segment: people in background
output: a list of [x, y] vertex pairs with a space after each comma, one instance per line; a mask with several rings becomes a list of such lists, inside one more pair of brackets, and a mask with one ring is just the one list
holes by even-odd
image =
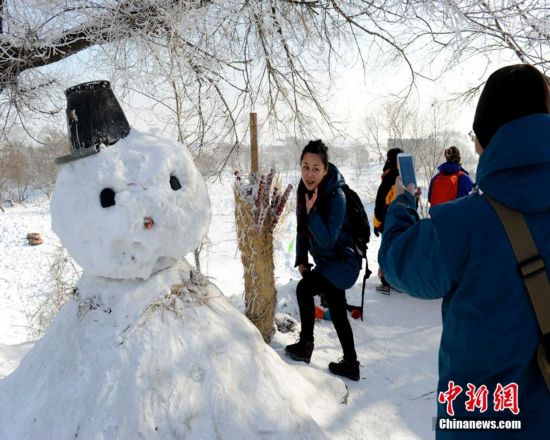
[[[513, 432], [483, 431], [483, 438], [547, 438], [550, 431], [550, 394], [537, 363], [537, 348], [542, 337], [534, 310], [518, 269], [513, 249], [499, 216], [483, 194], [476, 194], [430, 208], [431, 218], [419, 220], [415, 207], [412, 184], [405, 189], [398, 179], [396, 185], [397, 198], [388, 209], [379, 256], [379, 262], [388, 281], [417, 298], [442, 298], [442, 319], [443, 331], [439, 350], [438, 418], [486, 418], [496, 420], [521, 420], [522, 430]], [[533, 66], [521, 64], [500, 68], [489, 77], [480, 96], [473, 123], [476, 150], [480, 156], [477, 172], [477, 183], [481, 192], [511, 209], [523, 214], [541, 258], [546, 263], [541, 269], [550, 277], [550, 151], [550, 80]], [[438, 431], [437, 438], [474, 438], [472, 432]]]
[[445, 160], [447, 161], [438, 166], [438, 173], [431, 179], [428, 194], [428, 199], [431, 206], [433, 206], [460, 198], [467, 195], [472, 191], [473, 183], [469, 176], [469, 174], [461, 165], [461, 158], [459, 149], [454, 145], [444, 150]]
[[[397, 155], [404, 152], [399, 148], [392, 148], [387, 153], [387, 158], [383, 168], [383, 172], [381, 176], [381, 182], [377, 192], [374, 211], [373, 224], [373, 228], [374, 234], [378, 237], [384, 230], [384, 223], [388, 207], [395, 197], [394, 187], [396, 179], [399, 174], [397, 163]], [[384, 277], [383, 271], [379, 269], [378, 273], [381, 283], [375, 287], [380, 292], [389, 294], [391, 287]]]
[[[334, 374], [358, 381], [361, 376], [355, 348], [353, 334], [347, 315], [345, 290], [353, 286], [358, 277], [361, 267], [361, 260], [355, 253], [353, 239], [347, 228], [346, 199], [342, 187], [345, 183], [343, 176], [328, 159], [328, 149], [320, 139], [308, 143], [303, 150], [300, 158], [301, 172], [301, 180], [297, 192], [297, 231], [296, 260], [295, 264], [302, 275], [296, 290], [301, 322], [301, 330], [299, 340], [294, 344], [286, 346], [285, 352], [292, 359], [309, 363], [314, 349], [315, 295], [324, 294], [333, 324], [343, 350], [343, 358], [338, 362], [330, 362], [328, 368]], [[312, 255], [315, 266], [309, 263], [308, 254]]]

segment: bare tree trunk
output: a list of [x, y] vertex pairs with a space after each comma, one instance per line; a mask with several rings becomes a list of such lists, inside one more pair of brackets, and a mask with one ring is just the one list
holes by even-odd
[[197, 274], [199, 274], [200, 275], [202, 273], [201, 270], [200, 255], [202, 247], [202, 244], [194, 250], [194, 255], [196, 270]]
[[[170, 83], [174, 96], [175, 104], [175, 109], [174, 109], [176, 121], [177, 132], [177, 136], [178, 142], [184, 144], [185, 139], [184, 137], [183, 118], [182, 101], [183, 99], [179, 92], [178, 86], [174, 80], [171, 80]], [[202, 274], [200, 258], [202, 249], [202, 242], [194, 251], [195, 269], [197, 274], [200, 275]], [[175, 53], [172, 49], [169, 56], [173, 57], [170, 61], [174, 61], [175, 57]]]
[[258, 152], [258, 138], [257, 113], [250, 113], [250, 136], [251, 158], [251, 173], [257, 175], [259, 167]]

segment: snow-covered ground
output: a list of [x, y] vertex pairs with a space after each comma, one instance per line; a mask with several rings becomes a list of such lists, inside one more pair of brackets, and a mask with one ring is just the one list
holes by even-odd
[[[365, 321], [351, 321], [361, 367], [361, 381], [353, 382], [334, 378], [327, 370], [328, 362], [337, 360], [342, 354], [334, 329], [329, 321], [317, 321], [315, 331], [315, 350], [310, 365], [292, 361], [284, 355], [284, 346], [297, 338], [297, 333], [277, 333], [270, 345], [285, 363], [302, 375], [308, 385], [301, 390], [308, 399], [320, 401], [310, 403], [310, 409], [316, 422], [333, 438], [344, 439], [415, 438], [424, 439], [433, 437], [432, 420], [436, 410], [437, 351], [441, 330], [440, 301], [421, 301], [400, 293], [381, 295], [375, 291], [377, 263], [376, 256], [380, 240], [372, 235], [369, 247], [369, 265], [374, 274], [368, 282], [365, 294]], [[5, 377], [16, 368], [24, 355], [34, 344], [29, 339], [29, 317], [38, 303], [51, 291], [50, 266], [58, 250], [59, 242], [50, 225], [49, 200], [38, 196], [28, 202], [0, 212], [0, 378]], [[243, 309], [243, 271], [237, 246], [233, 212], [232, 179], [229, 175], [209, 185], [213, 216], [207, 244], [203, 252], [203, 271], [239, 310]], [[291, 205], [276, 230], [275, 259], [279, 311], [298, 317], [294, 291], [299, 278], [298, 272], [293, 268], [295, 220]], [[343, 170], [349, 184], [361, 195], [365, 202], [372, 202], [378, 184], [381, 165], [376, 165], [358, 174], [355, 170]], [[337, 397], [335, 381], [344, 382], [350, 392], [345, 402], [331, 405], [322, 401]], [[348, 291], [348, 303], [360, 304], [362, 274], [356, 285]], [[34, 247], [27, 245], [26, 236], [27, 232], [40, 232], [44, 238], [44, 244]], [[297, 172], [286, 172], [281, 183], [297, 183], [299, 178]], [[371, 219], [373, 204], [368, 203], [367, 208]], [[228, 334], [228, 346], [236, 335]], [[311, 392], [312, 386], [318, 388], [318, 396]], [[281, 376], [281, 385], [288, 378]], [[190, 254], [187, 261], [194, 262]]]

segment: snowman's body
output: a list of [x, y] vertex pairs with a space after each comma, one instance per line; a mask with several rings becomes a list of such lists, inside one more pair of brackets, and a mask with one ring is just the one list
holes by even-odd
[[12, 374], [0, 382], [0, 439], [84, 439], [282, 438], [324, 438], [324, 432], [311, 415], [309, 398], [316, 393], [315, 388], [264, 343], [259, 333], [223, 296], [214, 285], [192, 279], [190, 268], [183, 257], [200, 243], [207, 231], [210, 220], [210, 205], [205, 184], [186, 149], [180, 144], [132, 130], [128, 137], [96, 155], [65, 165], [59, 175], [52, 203], [52, 226], [83, 270], [75, 297], [60, 312], [45, 335]]

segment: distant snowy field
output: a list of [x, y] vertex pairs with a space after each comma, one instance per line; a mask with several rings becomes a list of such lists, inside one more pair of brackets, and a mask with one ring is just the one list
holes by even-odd
[[[348, 403], [339, 405], [336, 413], [320, 405], [316, 419], [333, 439], [390, 439], [433, 438], [432, 418], [436, 409], [435, 394], [437, 375], [437, 350], [441, 332], [440, 301], [422, 301], [395, 292], [388, 296], [377, 293], [374, 288], [378, 281], [376, 256], [380, 240], [373, 235], [369, 247], [369, 265], [374, 274], [367, 283], [365, 297], [365, 322], [351, 320], [361, 367], [361, 380], [357, 383], [344, 380], [349, 390]], [[36, 196], [27, 202], [0, 212], [0, 379], [11, 373], [34, 343], [29, 340], [29, 319], [39, 302], [52, 291], [50, 266], [59, 250], [59, 241], [50, 227], [49, 201], [44, 197]], [[209, 185], [213, 216], [207, 243], [203, 251], [202, 269], [238, 309], [243, 310], [243, 272], [235, 234], [232, 178], [229, 174]], [[298, 317], [294, 291], [299, 278], [298, 272], [293, 268], [295, 224], [292, 202], [275, 232], [275, 258], [278, 299], [278, 311]], [[298, 334], [276, 334], [271, 345], [282, 359], [310, 380], [314, 375], [316, 385], [325, 377], [328, 389], [333, 377], [327, 371], [328, 362], [337, 360], [341, 355], [339, 343], [331, 322], [317, 321], [315, 331], [315, 350], [310, 365], [294, 362], [284, 356], [284, 346], [297, 338]], [[379, 182], [380, 164], [360, 172], [343, 169], [347, 182], [362, 197], [371, 218], [375, 193]], [[360, 304], [362, 273], [357, 283], [346, 295], [350, 304]], [[44, 244], [34, 247], [27, 244], [26, 237], [27, 232], [40, 232], [44, 239]], [[295, 171], [281, 175], [282, 184], [299, 182], [299, 173]], [[326, 399], [326, 393], [320, 391], [319, 398]], [[194, 263], [189, 254], [188, 261]]]

